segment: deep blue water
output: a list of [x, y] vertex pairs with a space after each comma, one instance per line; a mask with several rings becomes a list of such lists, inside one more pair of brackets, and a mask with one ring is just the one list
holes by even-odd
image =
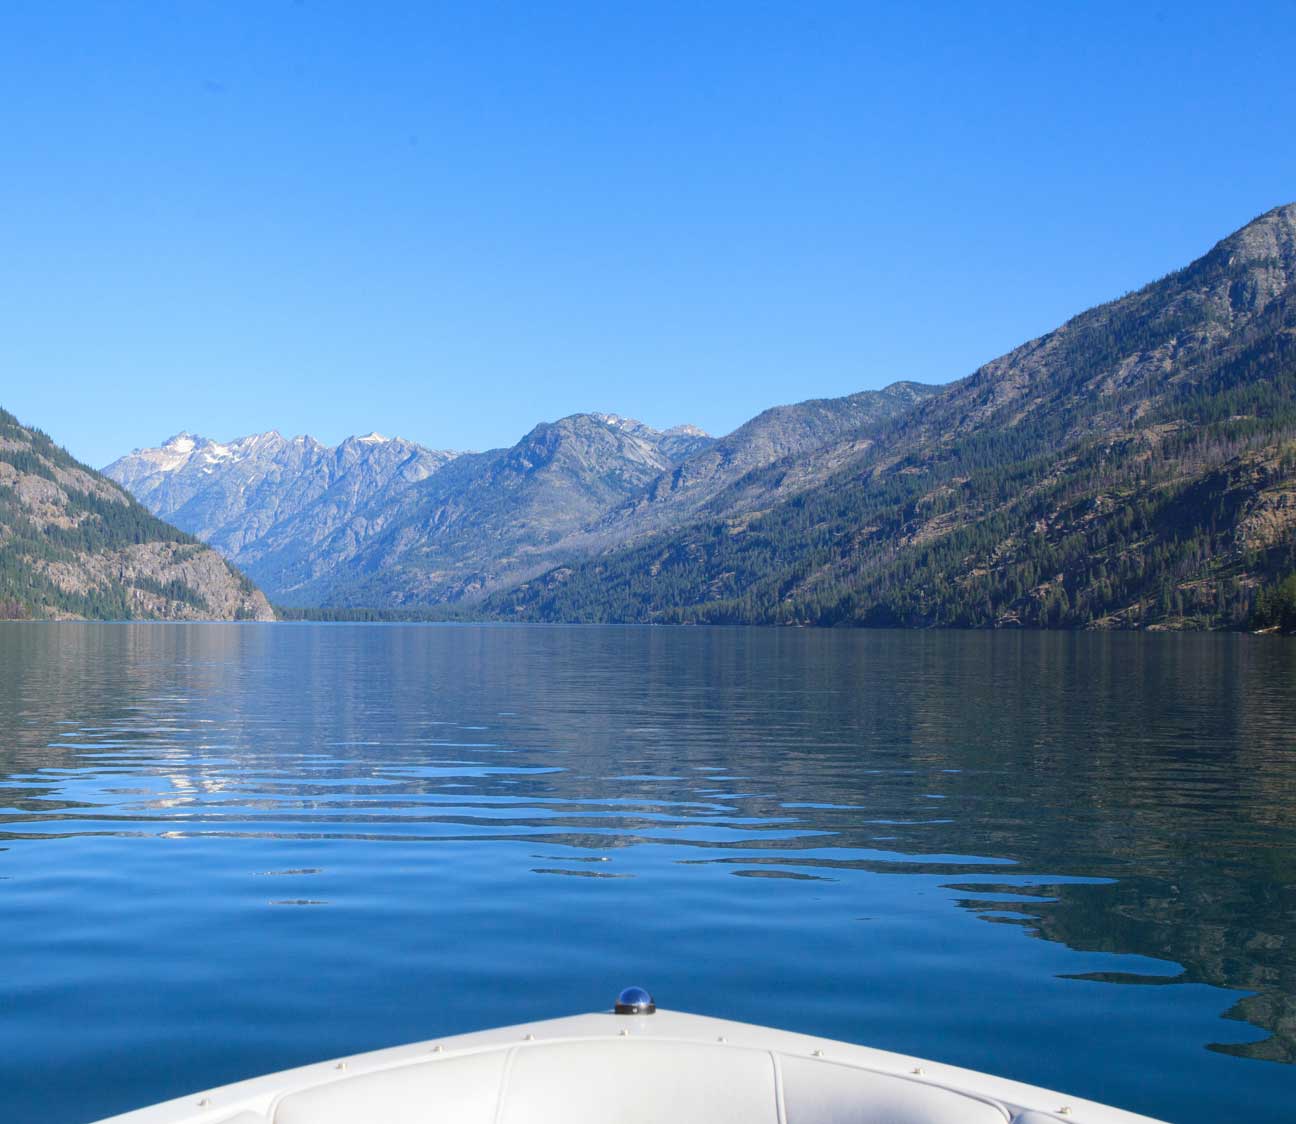
[[1293, 1120], [1296, 1087], [1296, 643], [1247, 637], [431, 626], [0, 624], [0, 1120], [73, 1124], [230, 1080], [351, 1051], [608, 1006], [620, 986], [641, 981], [667, 1006], [823, 1034], [993, 1071], [1182, 1122]]

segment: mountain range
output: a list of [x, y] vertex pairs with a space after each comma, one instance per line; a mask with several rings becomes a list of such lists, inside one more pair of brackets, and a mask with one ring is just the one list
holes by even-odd
[[689, 425], [661, 431], [613, 414], [579, 414], [537, 426], [512, 447], [458, 455], [372, 434], [330, 448], [310, 439], [263, 434], [223, 444], [182, 433], [158, 449], [138, 450], [105, 469], [157, 514], [214, 545], [284, 605], [420, 610], [500, 619], [964, 626], [1229, 627], [1249, 620], [1259, 590], [1296, 565], [1296, 205], [1263, 214], [1183, 270], [1091, 310], [943, 388], [900, 382], [881, 390], [773, 408], [718, 440]]
[[1296, 565], [1296, 204], [1265, 213], [1187, 267], [1116, 301], [1094, 308], [928, 397], [860, 441], [857, 433], [817, 450], [812, 461], [836, 466], [807, 486], [805, 467], [789, 457], [752, 473], [715, 499], [704, 518], [591, 558], [577, 559], [488, 599], [476, 613], [517, 619], [842, 624], [906, 626], [1219, 627], [1245, 623], [1258, 589]]
[[821, 446], [901, 413], [931, 390], [914, 384], [898, 384], [886, 390], [768, 410], [720, 441], [689, 424], [660, 430], [615, 414], [585, 413], [538, 425], [512, 447], [463, 455], [431, 450], [408, 441], [369, 435], [329, 448], [307, 437], [260, 434], [222, 444], [183, 432], [156, 449], [138, 449], [104, 469], [160, 516], [217, 547], [274, 598], [289, 605], [414, 607], [468, 601], [540, 573], [555, 563], [695, 518], [721, 491], [757, 468], [790, 456], [808, 459]]

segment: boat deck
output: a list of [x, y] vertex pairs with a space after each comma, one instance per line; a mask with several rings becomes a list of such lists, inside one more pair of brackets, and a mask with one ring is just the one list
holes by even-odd
[[645, 1015], [588, 1014], [446, 1038], [319, 1063], [196, 1094], [112, 1118], [111, 1124], [586, 1124], [991, 1124], [1137, 1124], [1149, 1124], [1150, 1118], [989, 1075], [883, 1051], [746, 1024], [663, 1010]]

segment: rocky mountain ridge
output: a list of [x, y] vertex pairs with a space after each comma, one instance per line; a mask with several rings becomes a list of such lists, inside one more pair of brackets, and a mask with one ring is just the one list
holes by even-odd
[[234, 559], [244, 558], [273, 528], [309, 510], [311, 522], [331, 528], [348, 519], [366, 500], [385, 489], [408, 485], [431, 475], [457, 456], [456, 452], [432, 450], [401, 438], [388, 438], [376, 433], [350, 438], [330, 447], [309, 436], [283, 437], [276, 429], [222, 443], [186, 432], [175, 435], [158, 448], [136, 450], [105, 467], [104, 474], [124, 486], [159, 516], [171, 520]]
[[[633, 538], [656, 528], [678, 524], [712, 508], [732, 516], [769, 502], [778, 494], [790, 495], [810, 486], [845, 461], [863, 452], [875, 438], [874, 428], [884, 428], [939, 388], [911, 382], [897, 382], [880, 389], [832, 399], [817, 399], [769, 408], [725, 436], [698, 450], [656, 479], [642, 492], [611, 513], [599, 524], [606, 537]], [[757, 478], [773, 465], [784, 469], [775, 488], [767, 478], [756, 485]]]

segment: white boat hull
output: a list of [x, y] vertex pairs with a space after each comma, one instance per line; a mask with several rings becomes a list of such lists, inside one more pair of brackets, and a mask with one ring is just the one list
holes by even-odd
[[486, 1031], [361, 1054], [260, 1077], [120, 1115], [101, 1124], [1010, 1124], [1150, 1124], [1151, 1118], [990, 1075], [884, 1051], [752, 1025], [663, 1010], [643, 1015], [588, 1014]]

